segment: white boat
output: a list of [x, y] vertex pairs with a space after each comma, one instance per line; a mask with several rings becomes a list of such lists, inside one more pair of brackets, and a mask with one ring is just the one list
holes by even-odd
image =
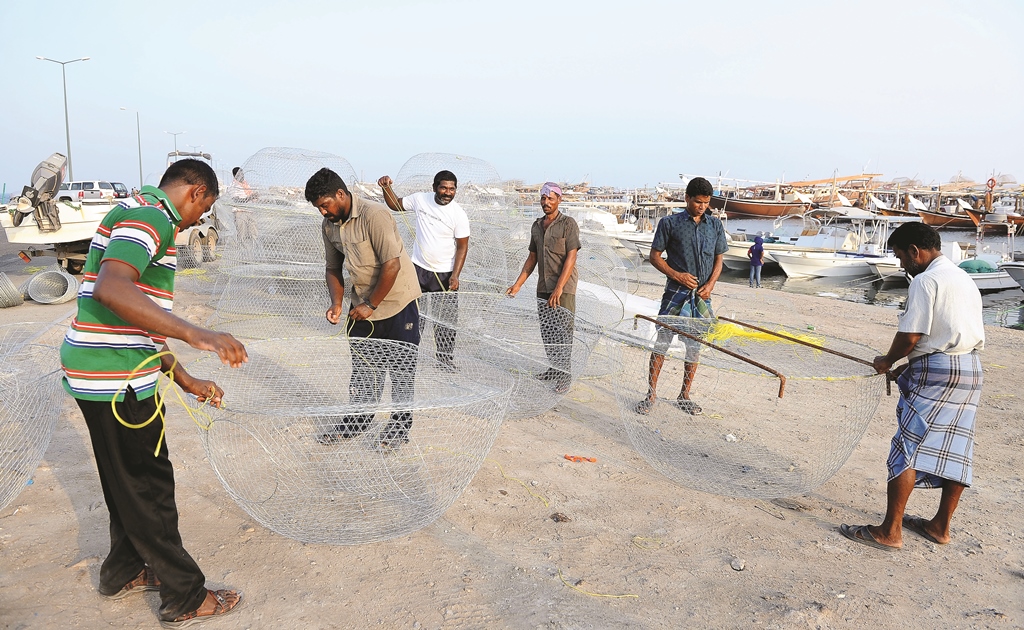
[[1002, 291], [1019, 287], [1017, 282], [1005, 269], [992, 272], [972, 273], [968, 274], [975, 282], [981, 293]]
[[1004, 262], [999, 265], [999, 269], [1007, 274], [1024, 290], [1024, 262]]
[[[723, 256], [723, 262], [727, 269], [742, 271], [749, 269], [748, 249], [752, 246], [754, 237], [763, 236], [764, 264], [778, 264], [774, 253], [800, 251], [829, 253], [837, 251], [845, 251], [856, 252], [859, 242], [858, 235], [843, 228], [821, 225], [818, 221], [810, 219], [810, 223], [805, 223], [796, 234], [786, 235], [779, 235], [774, 232], [767, 234], [752, 234], [741, 231], [727, 232], [728, 249]], [[781, 224], [777, 220], [776, 229]]]
[[882, 261], [890, 263], [894, 260], [898, 267], [899, 261], [894, 257], [871, 256], [863, 253], [841, 252], [809, 252], [795, 251], [793, 252], [778, 252], [773, 255], [788, 277], [793, 278], [828, 277], [855, 277], [872, 275], [872, 270], [867, 263], [871, 260]]
[[903, 282], [907, 281], [905, 272], [902, 268], [898, 259], [894, 260], [888, 258], [881, 258], [868, 260], [867, 263], [873, 274], [884, 281]]

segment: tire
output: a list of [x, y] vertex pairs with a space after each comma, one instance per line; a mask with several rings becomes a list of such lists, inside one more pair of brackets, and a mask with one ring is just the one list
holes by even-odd
[[211, 228], [201, 242], [202, 252], [202, 262], [214, 262], [216, 259], [216, 248], [219, 237], [216, 229]]
[[188, 245], [177, 248], [178, 269], [190, 269], [198, 267], [202, 260], [203, 255], [202, 248], [202, 239], [197, 230], [190, 234]]

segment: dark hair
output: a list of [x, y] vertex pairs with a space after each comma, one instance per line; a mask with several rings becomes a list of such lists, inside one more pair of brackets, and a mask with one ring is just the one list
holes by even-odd
[[233, 177], [237, 177], [241, 169], [240, 167], [236, 166], [237, 167], [233, 167], [231, 172], [232, 172]]
[[452, 181], [457, 186], [457, 179], [454, 173], [448, 170], [442, 170], [437, 173], [434, 177], [433, 183], [433, 187], [435, 190], [442, 181]]
[[903, 251], [908, 251], [910, 246], [914, 245], [923, 250], [941, 250], [941, 238], [939, 233], [936, 229], [921, 222], [912, 222], [903, 224], [893, 231], [888, 239], [887, 244], [890, 249], [899, 249]]
[[331, 197], [335, 195], [338, 190], [342, 190], [351, 197], [351, 194], [345, 183], [340, 176], [329, 168], [324, 167], [312, 175], [306, 183], [305, 192], [305, 199], [314, 205], [321, 197]]
[[164, 173], [159, 183], [158, 187], [162, 188], [176, 184], [205, 185], [207, 189], [207, 195], [219, 196], [219, 187], [217, 177], [211, 166], [204, 162], [194, 159], [184, 159], [172, 163]]
[[702, 177], [696, 177], [688, 182], [685, 192], [688, 197], [707, 196], [713, 195], [714, 189], [711, 183], [706, 179]]

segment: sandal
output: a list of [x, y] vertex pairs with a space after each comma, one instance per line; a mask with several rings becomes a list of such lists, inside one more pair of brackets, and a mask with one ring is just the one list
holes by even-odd
[[242, 598], [240, 593], [230, 590], [207, 590], [207, 600], [211, 595], [215, 601], [214, 607], [211, 611], [200, 612], [205, 601], [194, 611], [182, 615], [172, 620], [161, 620], [161, 626], [165, 628], [184, 628], [203, 621], [208, 617], [225, 615], [236, 609]]
[[648, 415], [653, 407], [655, 401], [649, 398], [645, 398], [639, 402], [634, 406], [634, 411], [639, 414], [644, 415]]
[[675, 405], [683, 412], [694, 416], [702, 414], [703, 412], [702, 408], [696, 403], [687, 399], [676, 399]]
[[568, 392], [570, 388], [572, 383], [570, 378], [560, 377], [557, 382], [554, 391], [558, 394], [564, 394]]
[[148, 591], [157, 591], [160, 587], [160, 581], [153, 570], [146, 565], [135, 578], [127, 583], [119, 590], [112, 594], [106, 594], [100, 591], [101, 596], [111, 600], [117, 600], [132, 594]]

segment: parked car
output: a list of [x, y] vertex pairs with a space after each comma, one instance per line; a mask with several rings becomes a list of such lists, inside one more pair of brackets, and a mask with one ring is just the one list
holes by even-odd
[[128, 197], [130, 193], [126, 186], [122, 183], [118, 182], [111, 182], [112, 187], [113, 186], [115, 193], [114, 197], [119, 199]]
[[108, 203], [115, 198], [115, 190], [113, 185], [109, 182], [97, 180], [87, 180], [83, 181], [66, 182], [62, 183], [57, 195], [57, 200], [78, 203]]

